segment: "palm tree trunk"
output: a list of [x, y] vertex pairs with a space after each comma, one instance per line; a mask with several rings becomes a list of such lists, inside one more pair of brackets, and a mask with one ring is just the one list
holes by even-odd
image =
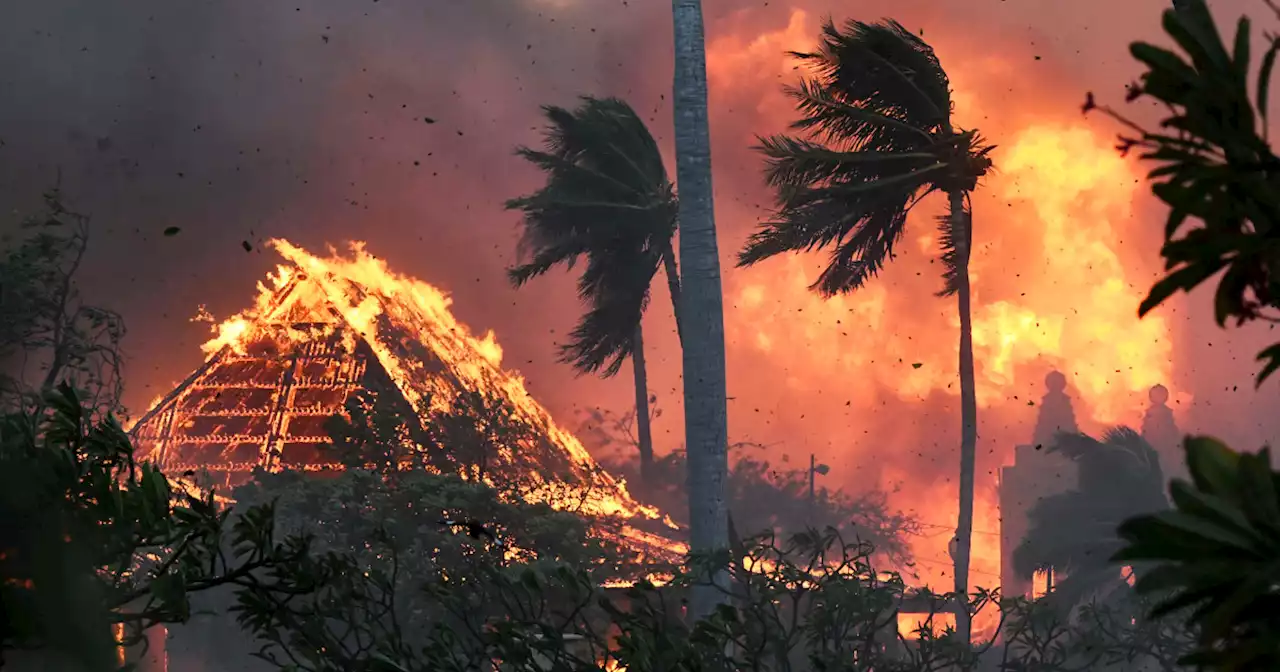
[[681, 291], [677, 263], [674, 252], [668, 239], [663, 252], [663, 265], [673, 306], [673, 312], [678, 336], [683, 346], [683, 332], [680, 311], [680, 303]]
[[[680, 227], [679, 255], [683, 270], [679, 312], [683, 330], [683, 377], [688, 475], [687, 488], [690, 510], [690, 549], [695, 556], [721, 552], [728, 548], [727, 513], [725, 490], [727, 478], [727, 414], [722, 293], [714, 216], [703, 18], [700, 0], [673, 0], [674, 63], [673, 103]], [[689, 617], [700, 621], [727, 599], [728, 571], [714, 567], [708, 576], [697, 577], [691, 591]]]
[[647, 487], [651, 484], [652, 470], [654, 460], [651, 427], [651, 421], [642, 325], [637, 324], [635, 335], [635, 349], [632, 354], [632, 360], [634, 373], [637, 443], [640, 465], [640, 480], [642, 486]]
[[[960, 596], [968, 596], [975, 482], [977, 419], [971, 313], [971, 296], [968, 269], [972, 237], [972, 213], [965, 210], [965, 193], [957, 190], [949, 193], [951, 225], [959, 233], [956, 237], [957, 266], [959, 270], [957, 281], [958, 308], [960, 317], [959, 374], [960, 380], [962, 429], [960, 455], [959, 509], [956, 534], [955, 575], [955, 592]], [[962, 608], [957, 615], [957, 633], [965, 643], [971, 640], [971, 626], [968, 611]]]

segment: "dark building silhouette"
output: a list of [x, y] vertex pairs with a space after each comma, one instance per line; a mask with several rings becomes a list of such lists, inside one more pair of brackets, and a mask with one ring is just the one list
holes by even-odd
[[1040, 404], [1031, 443], [1016, 446], [1014, 464], [1001, 468], [999, 485], [1001, 520], [1001, 585], [1004, 596], [1031, 595], [1034, 589], [1043, 591], [1045, 586], [1033, 586], [1031, 581], [1021, 578], [1013, 570], [1012, 553], [1027, 531], [1027, 513], [1038, 499], [1065, 491], [1076, 484], [1076, 467], [1069, 460], [1049, 451], [1057, 434], [1078, 432], [1071, 396], [1066, 393], [1067, 377], [1056, 370], [1046, 376], [1045, 383], [1047, 390]]
[[1042, 399], [1032, 439], [1033, 444], [1045, 447], [1052, 445], [1056, 435], [1061, 432], [1074, 433], [1079, 431], [1070, 397], [1066, 394], [1067, 380], [1065, 375], [1056, 370], [1051, 372], [1044, 378], [1047, 391]]
[[1159, 454], [1161, 467], [1166, 477], [1185, 476], [1185, 470], [1181, 447], [1182, 434], [1177, 425], [1172, 410], [1167, 404], [1169, 397], [1169, 390], [1164, 385], [1154, 385], [1149, 392], [1150, 405], [1144, 415], [1141, 427], [1141, 435]]
[[[1054, 495], [1076, 486], [1077, 478], [1076, 466], [1069, 460], [1049, 451], [1058, 432], [1079, 433], [1070, 396], [1066, 393], [1067, 379], [1061, 372], [1053, 371], [1045, 377], [1047, 391], [1039, 407], [1032, 443], [1016, 446], [1014, 463], [1001, 469], [999, 486], [1001, 514], [1001, 577], [1002, 593], [1006, 596], [1030, 596], [1044, 592], [1048, 586], [1036, 583], [1052, 581], [1051, 577], [1038, 577], [1035, 582], [1017, 576], [1012, 565], [1013, 552], [1027, 531], [1027, 513], [1038, 499]], [[1157, 450], [1165, 476], [1185, 476], [1181, 451], [1182, 434], [1167, 403], [1170, 395], [1165, 385], [1154, 385], [1149, 392], [1150, 404], [1143, 417], [1140, 434]]]

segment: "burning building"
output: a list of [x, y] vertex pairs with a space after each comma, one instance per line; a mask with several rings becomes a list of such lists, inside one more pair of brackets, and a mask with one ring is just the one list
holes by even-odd
[[[502, 351], [491, 334], [479, 339], [451, 315], [449, 297], [433, 286], [395, 274], [356, 244], [351, 257], [319, 257], [279, 239], [271, 246], [288, 261], [262, 284], [254, 307], [222, 323], [204, 348], [208, 356], [204, 363], [147, 411], [131, 429], [141, 457], [156, 462], [168, 472], [207, 472], [223, 491], [249, 480], [255, 468], [316, 472], [343, 468], [341, 458], [323, 447], [331, 442], [324, 425], [359, 392], [372, 393], [403, 417], [419, 420], [432, 411], [446, 410], [462, 394], [475, 394], [503, 401], [521, 430], [519, 445], [499, 445], [487, 474], [517, 473], [533, 487], [524, 489], [523, 498], [593, 515], [649, 522], [649, 529], [675, 529], [658, 511], [634, 501], [623, 483], [600, 469], [578, 440], [563, 428], [529, 395], [521, 378], [501, 368]], [[663, 561], [679, 560], [686, 548], [668, 536], [624, 525], [622, 542]]]

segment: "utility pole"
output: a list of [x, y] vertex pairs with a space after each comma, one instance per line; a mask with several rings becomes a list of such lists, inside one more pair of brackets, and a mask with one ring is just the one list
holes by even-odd
[[810, 508], [812, 511], [815, 501], [815, 471], [816, 467], [815, 456], [812, 452], [810, 456], [809, 477], [809, 496]]
[[812, 452], [810, 456], [809, 477], [809, 502], [808, 506], [809, 510], [810, 523], [812, 523], [813, 515], [816, 509], [816, 489], [815, 485], [816, 475], [825, 475], [829, 473], [829, 466], [825, 464], [820, 464], [816, 463], [816, 456]]

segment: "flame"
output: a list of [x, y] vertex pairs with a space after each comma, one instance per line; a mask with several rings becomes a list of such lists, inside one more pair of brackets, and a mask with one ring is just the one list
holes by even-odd
[[122, 667], [126, 664], [127, 658], [127, 653], [123, 643], [125, 635], [124, 623], [113, 623], [112, 628], [113, 641], [116, 643], [115, 649], [117, 665]]
[[[998, 145], [997, 172], [975, 194], [976, 247], [970, 269], [975, 288], [973, 326], [980, 419], [980, 453], [1006, 459], [1014, 443], [1025, 441], [1036, 410], [1026, 405], [1039, 398], [1038, 383], [1050, 367], [1068, 373], [1082, 425], [1130, 421], [1147, 385], [1171, 380], [1169, 324], [1156, 317], [1138, 321], [1134, 310], [1150, 277], [1123, 252], [1122, 239], [1136, 235], [1140, 171], [1113, 153], [1108, 133], [1079, 121], [1073, 102], [1054, 112], [1034, 94], [1045, 86], [1023, 87], [1011, 106], [1000, 102], [1027, 64], [990, 49], [967, 52], [931, 31], [929, 35], [950, 71], [959, 125], [980, 128]], [[941, 532], [916, 544], [921, 582], [947, 586], [946, 541], [956, 518], [954, 441], [931, 442], [939, 426], [956, 427], [956, 324], [954, 301], [932, 299], [938, 280], [931, 209], [922, 209], [912, 221], [901, 258], [879, 279], [852, 296], [823, 301], [805, 289], [817, 274], [812, 258], [792, 257], [747, 272], [725, 273], [726, 329], [733, 360], [747, 359], [752, 366], [731, 366], [730, 381], [746, 379], [764, 400], [755, 409], [731, 410], [733, 432], [744, 439], [770, 422], [780, 432], [805, 437], [807, 451], [829, 451], [819, 455], [860, 487], [900, 488], [893, 503], [919, 513], [930, 528]], [[776, 92], [779, 84], [795, 80], [794, 62], [783, 53], [813, 47], [819, 16], [796, 9], [772, 30], [734, 31], [737, 12], [720, 19], [707, 45], [712, 107], [719, 110], [726, 95], [748, 97], [745, 108], [780, 129], [795, 116], [792, 104]], [[992, 585], [999, 574], [999, 510], [990, 473], [979, 471], [971, 585]], [[476, 371], [499, 367], [503, 353], [492, 333], [468, 341]], [[205, 348], [209, 352], [242, 344], [244, 324], [231, 320]], [[775, 393], [808, 414], [784, 421], [764, 403]], [[717, 138], [717, 147], [753, 145], [754, 134], [772, 131], [767, 123], [742, 130], [741, 137]], [[353, 323], [370, 320], [377, 305], [343, 302]], [[405, 380], [412, 375], [388, 352], [378, 351], [378, 360]], [[723, 222], [754, 215], [716, 203]], [[321, 266], [356, 272], [357, 261], [315, 260]], [[447, 298], [428, 286], [423, 302], [447, 307]], [[925, 453], [935, 456], [936, 468], [908, 458]], [[726, 114], [712, 124], [720, 134], [733, 120]], [[931, 426], [926, 411], [936, 405], [941, 422]], [[626, 509], [628, 497], [618, 495], [610, 506]], [[383, 278], [400, 288], [401, 278]], [[718, 171], [735, 167], [718, 161]], [[340, 286], [323, 290], [345, 294]]]
[[[1072, 373], [1074, 386], [1096, 423], [1116, 424], [1129, 415], [1130, 398], [1170, 379], [1173, 345], [1168, 324], [1158, 315], [1139, 320], [1135, 312], [1149, 283], [1144, 275], [1125, 265], [1117, 246], [1141, 186], [1135, 166], [1115, 153], [1111, 141], [1086, 125], [1037, 125], [1018, 133], [1000, 158], [1003, 178], [991, 185], [992, 192], [1041, 225], [1040, 272], [1031, 285], [1043, 289], [1014, 301], [994, 301], [984, 306], [975, 320], [975, 348], [981, 347], [987, 364], [985, 394], [991, 395], [1002, 381], [1007, 387], [1016, 366], [1048, 356]], [[981, 261], [984, 270], [1001, 261], [994, 253]]]
[[[661, 587], [672, 580], [673, 574], [649, 574], [645, 576], [645, 580], [656, 587]], [[602, 588], [629, 588], [636, 584], [631, 581], [615, 580], [607, 581], [602, 584]]]
[[[932, 32], [930, 37], [951, 77], [958, 127], [979, 129], [996, 144], [996, 168], [973, 196], [975, 236], [970, 272], [973, 288], [972, 326], [981, 457], [994, 452], [994, 466], [979, 465], [969, 586], [995, 587], [1000, 575], [1000, 512], [993, 469], [1029, 438], [1044, 375], [1055, 367], [1067, 374], [1082, 429], [1137, 421], [1151, 385], [1171, 382], [1174, 344], [1169, 323], [1156, 315], [1139, 320], [1135, 311], [1151, 281], [1150, 269], [1125, 249], [1125, 241], [1144, 236], [1142, 170], [1115, 152], [1110, 132], [1082, 121], [1073, 105], [1046, 104], [1036, 96], [1005, 96], [1014, 86], [1037, 87], [1009, 57]], [[933, 297], [941, 286], [935, 216], [945, 212], [945, 199], [927, 200], [913, 214], [898, 256], [880, 276], [853, 294], [824, 299], [808, 290], [826, 259], [793, 254], [726, 277], [726, 330], [732, 373], [758, 391], [750, 409], [738, 409], [730, 424], [803, 437], [804, 448], [849, 474], [848, 485], [893, 491], [891, 504], [919, 514], [928, 534], [912, 543], [919, 582], [949, 591], [952, 582], [947, 544], [957, 520], [958, 376], [958, 317], [955, 300]], [[778, 91], [801, 75], [786, 51], [811, 51], [818, 35], [817, 17], [796, 8], [771, 30], [725, 30], [707, 45], [712, 104], [754, 109], [760, 118], [727, 141], [750, 145], [756, 134], [780, 131], [796, 117], [794, 104]], [[717, 203], [718, 211], [749, 215], [738, 206]], [[724, 23], [747, 22], [745, 10]], [[1190, 397], [1174, 392], [1174, 407]]]
[[[331, 248], [327, 257], [315, 256], [283, 239], [268, 242], [285, 260], [265, 281], [258, 284], [258, 295], [251, 308], [212, 326], [214, 336], [201, 347], [211, 361], [225, 352], [243, 356], [265, 337], [290, 339], [299, 345], [340, 333], [350, 353], [357, 338], [363, 339], [406, 400], [416, 408], [426, 399], [434, 410], [449, 411], [457, 385], [509, 402], [517, 419], [539, 430], [566, 454], [583, 483], [579, 486], [558, 482], [540, 473], [525, 474], [536, 486], [522, 494], [525, 501], [544, 502], [555, 508], [596, 516], [657, 520], [674, 530], [675, 524], [652, 507], [640, 504], [629, 493], [624, 482], [601, 470], [576, 437], [561, 427], [529, 394], [521, 377], [502, 368], [502, 350], [492, 330], [477, 338], [450, 313], [451, 299], [442, 291], [426, 283], [390, 271], [384, 262], [368, 253], [362, 243], [351, 243], [351, 255], [344, 257]], [[625, 525], [621, 534], [628, 543], [668, 556], [682, 556], [688, 551], [685, 544]], [[452, 378], [444, 377], [430, 369], [433, 365], [408, 347], [421, 344]], [[515, 458], [511, 445], [499, 448], [500, 456], [509, 461]]]
[[921, 630], [927, 631], [934, 637], [941, 637], [947, 630], [956, 628], [956, 614], [948, 612], [940, 612], [936, 613], [897, 613], [897, 633], [906, 640], [916, 640], [920, 639]]
[[[241, 354], [255, 333], [255, 325], [269, 320], [294, 306], [272, 306], [277, 293], [301, 272], [322, 295], [298, 299], [334, 307], [354, 330], [365, 337], [378, 359], [405, 397], [415, 406], [431, 393], [443, 390], [416, 362], [403, 361], [387, 344], [402, 336], [383, 332], [378, 318], [390, 310], [397, 326], [415, 325], [420, 329], [409, 335], [433, 346], [433, 351], [471, 388], [509, 400], [521, 418], [543, 427], [567, 450], [574, 461], [592, 468], [596, 463], [575, 436], [562, 429], [528, 393], [520, 376], [500, 369], [502, 352], [492, 331], [477, 339], [450, 313], [451, 299], [442, 291], [423, 282], [391, 272], [383, 261], [368, 253], [363, 243], [351, 243], [351, 258], [340, 257], [332, 248], [328, 259], [315, 256], [285, 240], [275, 239], [268, 244], [290, 263], [278, 267], [267, 283], [260, 283], [254, 307], [215, 326], [216, 335], [201, 347], [207, 353], [215, 353], [227, 348]], [[623, 484], [605, 475], [614, 490], [592, 502], [589, 514], [658, 517], [658, 512], [633, 500]], [[451, 396], [442, 394], [429, 397], [440, 410], [449, 409]], [[293, 330], [290, 334], [301, 340], [315, 335]]]

